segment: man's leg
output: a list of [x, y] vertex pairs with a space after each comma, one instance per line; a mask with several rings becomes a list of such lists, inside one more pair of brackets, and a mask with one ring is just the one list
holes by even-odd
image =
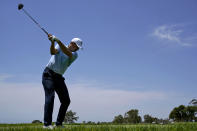
[[52, 79], [47, 79], [47, 78], [43, 76], [43, 78], [42, 83], [44, 88], [45, 94], [45, 98], [44, 113], [44, 125], [47, 126], [52, 124], [52, 117], [54, 102], [55, 95], [54, 90], [54, 83]]
[[61, 104], [59, 110], [59, 112], [57, 118], [56, 125], [62, 125], [62, 123], [64, 120], [66, 112], [70, 103], [70, 99], [66, 84], [65, 85], [64, 79], [60, 79], [56, 82], [55, 83], [56, 85], [55, 90], [59, 98]]

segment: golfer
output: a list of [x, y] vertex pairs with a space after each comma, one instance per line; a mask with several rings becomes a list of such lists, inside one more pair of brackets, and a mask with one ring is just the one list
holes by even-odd
[[[59, 110], [59, 111], [55, 125], [55, 126], [62, 127], [62, 123], [64, 120], [66, 112], [70, 103], [70, 99], [66, 84], [65, 84], [63, 75], [66, 70], [71, 64], [73, 62], [77, 59], [78, 55], [77, 52], [81, 47], [82, 49], [82, 40], [78, 38], [73, 38], [68, 46], [65, 46], [59, 39], [54, 36], [50, 34], [49, 33], [48, 37], [51, 42], [50, 51], [51, 55], [52, 55], [50, 59], [48, 64], [47, 64], [42, 76], [42, 83], [44, 88], [45, 94], [44, 116], [44, 124], [43, 128], [53, 129], [52, 122], [52, 116], [54, 103], [55, 93], [56, 92], [59, 98], [61, 104]], [[55, 47], [55, 42], [57, 42], [57, 44]]]

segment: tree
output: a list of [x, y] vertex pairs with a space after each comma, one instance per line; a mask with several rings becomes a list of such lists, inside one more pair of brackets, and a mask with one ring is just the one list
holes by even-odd
[[152, 123], [155, 119], [151, 116], [147, 114], [145, 115], [144, 116], [144, 122], [147, 123]]
[[32, 123], [43, 123], [39, 120], [33, 120]]
[[147, 114], [145, 115], [144, 116], [144, 123], [152, 123], [161, 124], [165, 124], [169, 123], [169, 119], [160, 119], [156, 117], [153, 117]]
[[95, 122], [89, 121], [88, 120], [87, 124], [93, 125], [97, 124]]
[[194, 111], [195, 110], [194, 114], [195, 118], [194, 116], [194, 121], [197, 122], [197, 99], [192, 99], [189, 103], [190, 106], [193, 106]]
[[196, 121], [197, 119], [196, 115], [197, 113], [197, 106], [187, 106], [186, 112], [187, 116], [187, 121]]
[[178, 106], [180, 107], [175, 107], [171, 112], [169, 116], [169, 118], [175, 120], [173, 121], [181, 122], [179, 121], [184, 121], [184, 120], [186, 117], [186, 107], [183, 105]]
[[169, 116], [169, 118], [175, 120], [173, 121], [181, 122], [179, 121], [184, 122], [184, 121], [186, 122], [191, 121], [195, 121], [197, 120], [196, 116], [197, 112], [197, 106], [188, 106], [180, 105], [179, 107], [175, 107], [171, 112]]
[[124, 118], [126, 123], [140, 123], [141, 122], [141, 118], [138, 114], [138, 110], [137, 109], [133, 109], [129, 111], [125, 113], [125, 114]]
[[119, 116], [115, 116], [113, 122], [114, 123], [115, 123], [119, 124], [124, 123], [124, 119], [122, 115], [117, 115]]
[[193, 106], [197, 106], [197, 99], [193, 99], [188, 103]]
[[68, 111], [67, 110], [64, 121], [66, 123], [74, 123], [75, 120], [76, 122], [79, 118], [80, 117], [76, 116], [76, 112], [72, 112], [72, 110]]

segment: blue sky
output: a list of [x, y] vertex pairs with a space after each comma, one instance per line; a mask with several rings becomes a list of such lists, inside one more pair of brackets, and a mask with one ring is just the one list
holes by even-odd
[[[63, 43], [68, 44], [73, 37], [80, 37], [84, 43], [84, 50], [79, 52], [79, 57], [64, 74], [71, 98], [71, 104], [69, 108], [76, 112], [79, 116], [79, 121], [112, 121], [115, 115], [123, 114], [130, 109], [138, 109], [141, 116], [148, 114], [161, 118], [167, 118], [171, 110], [176, 106], [182, 104], [187, 105], [191, 99], [196, 98], [197, 72], [196, 52], [197, 46], [197, 15], [196, 0], [164, 0], [126, 0], [122, 1], [118, 0], [101, 0], [97, 1], [85, 0], [81, 1], [77, 0], [70, 1], [34, 0], [18, 0], [14, 1], [8, 0], [1, 0], [0, 16], [1, 20], [0, 29], [1, 42], [0, 85], [0, 122], [14, 123], [25, 122], [30, 122], [35, 119], [43, 120], [43, 115], [44, 93], [41, 82], [41, 75], [50, 57], [49, 51], [50, 43], [45, 34], [21, 11], [17, 11], [17, 5], [22, 2], [26, 10], [50, 33], [58, 37]], [[58, 97], [56, 97], [54, 111], [54, 119], [55, 121], [59, 105]]]

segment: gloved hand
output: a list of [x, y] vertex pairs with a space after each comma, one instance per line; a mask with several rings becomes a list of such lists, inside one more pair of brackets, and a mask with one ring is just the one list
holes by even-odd
[[51, 42], [54, 42], [58, 40], [54, 35], [50, 34], [49, 33], [48, 38]]

